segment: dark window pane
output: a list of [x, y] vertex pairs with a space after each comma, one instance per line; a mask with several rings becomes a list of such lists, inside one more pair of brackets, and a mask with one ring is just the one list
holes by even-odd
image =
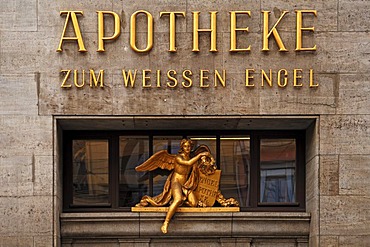
[[109, 203], [109, 185], [108, 166], [109, 162], [108, 147], [108, 140], [74, 140], [73, 143], [73, 205], [96, 205]]
[[223, 195], [227, 198], [232, 197], [239, 201], [240, 206], [245, 207], [249, 206], [250, 178], [250, 138], [246, 136], [230, 136], [226, 137], [221, 137], [220, 142], [220, 157], [221, 179], [220, 188]]
[[141, 197], [148, 194], [148, 190], [149, 178], [148, 173], [144, 172], [136, 172], [135, 167], [139, 165], [145, 161], [149, 156], [149, 138], [147, 137], [136, 136], [134, 137], [127, 136], [123, 137], [121, 135], [120, 140], [120, 150], [119, 163], [120, 167], [119, 188], [119, 206], [124, 207], [129, 207], [133, 206], [140, 201]]
[[296, 202], [295, 195], [296, 187], [295, 189], [296, 171], [296, 143], [295, 139], [262, 139], [260, 149], [260, 202], [277, 202], [292, 203]]

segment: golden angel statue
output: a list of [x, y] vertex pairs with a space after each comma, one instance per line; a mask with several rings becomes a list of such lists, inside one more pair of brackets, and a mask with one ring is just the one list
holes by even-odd
[[[168, 229], [168, 224], [179, 206], [184, 204], [191, 207], [203, 207], [207, 206], [203, 202], [199, 200], [194, 192], [198, 185], [199, 181], [199, 173], [201, 172], [207, 175], [211, 174], [216, 170], [215, 161], [210, 152], [209, 148], [204, 145], [199, 146], [194, 152], [191, 152], [192, 146], [192, 141], [189, 139], [182, 139], [180, 145], [180, 149], [178, 154], [170, 154], [165, 150], [160, 151], [151, 156], [149, 159], [142, 164], [136, 167], [136, 171], [152, 171], [158, 168], [172, 170], [165, 183], [162, 194], [152, 197], [145, 195], [135, 207], [156, 206], [165, 206], [170, 204], [165, 220], [161, 228], [162, 233], [167, 233]], [[220, 192], [219, 194], [219, 201], [222, 206], [239, 206], [238, 202], [232, 198], [225, 200]]]

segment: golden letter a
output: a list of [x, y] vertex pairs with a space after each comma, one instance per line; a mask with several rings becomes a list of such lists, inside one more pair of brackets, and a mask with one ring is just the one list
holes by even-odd
[[[62, 47], [63, 41], [70, 41], [70, 40], [74, 41], [76, 40], [78, 44], [79, 50], [77, 51], [81, 52], [85, 52], [87, 51], [85, 48], [83, 41], [82, 36], [78, 22], [77, 15], [75, 14], [79, 14], [83, 15], [83, 11], [62, 11], [61, 10], [60, 15], [64, 15], [65, 14], [67, 15], [64, 27], [60, 41], [57, 51], [57, 52], [61, 52], [63, 51]], [[69, 21], [70, 20], [71, 20], [73, 25], [73, 27], [76, 37], [65, 37], [66, 32]]]

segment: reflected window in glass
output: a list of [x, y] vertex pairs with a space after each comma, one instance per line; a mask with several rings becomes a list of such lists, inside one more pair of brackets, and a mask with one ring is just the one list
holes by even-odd
[[295, 203], [296, 201], [295, 197], [296, 187], [296, 143], [295, 139], [261, 139], [260, 148], [260, 202], [265, 203]]
[[109, 161], [108, 140], [73, 140], [73, 205], [90, 205], [105, 204], [109, 203]]
[[225, 197], [228, 198], [232, 197], [238, 200], [238, 201], [242, 207], [249, 207], [250, 179], [250, 136], [221, 136], [220, 141], [220, 168], [222, 172], [221, 175], [220, 189]]
[[139, 165], [149, 158], [149, 140], [147, 136], [121, 136], [119, 140], [120, 144], [119, 145], [120, 150], [119, 161], [119, 207], [131, 207], [140, 201], [141, 197], [148, 194], [148, 174], [136, 172], [135, 167]]

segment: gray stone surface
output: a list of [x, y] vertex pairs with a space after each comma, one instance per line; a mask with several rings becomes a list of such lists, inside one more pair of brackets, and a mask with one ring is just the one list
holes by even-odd
[[370, 66], [369, 67], [370, 61], [366, 58], [368, 58], [369, 43], [367, 41], [369, 38], [369, 34], [365, 32], [359, 32], [355, 33], [349, 32], [325, 32], [317, 34], [316, 41], [318, 45], [317, 55], [315, 58], [315, 64], [318, 71], [316, 72], [337, 73], [364, 73], [368, 74]]
[[370, 154], [369, 130], [370, 120], [369, 115], [343, 115], [327, 116], [323, 115], [320, 119], [320, 154]]
[[[368, 1], [354, 0], [339, 0], [338, 11], [338, 27], [339, 31], [355, 31], [359, 32], [364, 31], [369, 31], [370, 27], [369, 22], [366, 21], [370, 16], [368, 11], [365, 11], [370, 7], [370, 3]], [[354, 5], [357, 8], [353, 8]]]
[[369, 220], [369, 206], [369, 198], [360, 196], [320, 196], [320, 235], [353, 236], [368, 236]]
[[29, 237], [41, 235], [45, 236], [47, 235], [51, 236], [52, 232], [52, 209], [50, 206], [53, 200], [48, 196], [25, 196], [21, 197], [2, 197], [0, 203], [0, 207], [2, 214], [2, 219], [0, 223], [0, 236], [4, 236], [15, 237], [20, 236], [25, 237]]
[[29, 115], [30, 113], [34, 114], [38, 114], [38, 101], [37, 82], [38, 74], [34, 74], [16, 75], [13, 74], [9, 75], [0, 75], [0, 84], [2, 85], [0, 88], [0, 95], [3, 95], [0, 99], [1, 108], [0, 113], [2, 115]]
[[339, 240], [338, 236], [321, 236], [320, 239], [320, 246], [336, 247], [339, 246]]
[[[128, 213], [93, 213], [71, 214], [65, 214], [61, 215], [61, 236], [67, 238], [86, 238], [86, 236], [93, 238], [97, 236], [103, 236], [107, 237], [112, 236], [116, 236], [125, 237], [123, 236], [138, 237], [139, 235], [139, 229], [140, 225], [138, 219], [139, 214], [130, 212]], [[95, 226], [91, 228], [91, 222]]]
[[0, 118], [2, 119], [2, 123], [0, 127], [0, 150], [4, 157], [31, 155], [53, 155], [52, 130], [52, 119], [50, 116], [40, 117], [32, 115], [22, 116], [6, 116], [2, 115]]
[[369, 114], [370, 108], [370, 100], [368, 96], [370, 93], [370, 88], [369, 83], [370, 79], [369, 74], [364, 74], [360, 73], [358, 74], [348, 74], [340, 75], [340, 80], [338, 100], [338, 104], [337, 113], [340, 114], [350, 114], [355, 112], [359, 114]]
[[340, 246], [350, 247], [351, 246], [359, 246], [363, 247], [368, 246], [368, 245], [370, 242], [370, 235], [366, 235], [368, 236], [339, 236], [339, 242]]
[[320, 187], [321, 195], [329, 195], [333, 196], [335, 195], [339, 195], [339, 160], [338, 155], [324, 155], [320, 156], [321, 165], [320, 174]]
[[0, 31], [20, 31], [24, 32], [37, 31], [38, 10], [37, 5], [37, 0], [21, 0], [11, 1], [1, 0], [0, 3], [1, 7], [0, 14]]
[[31, 237], [12, 236], [11, 236], [2, 236], [0, 239], [0, 246], [13, 247], [23, 246], [26, 247], [33, 247], [34, 245], [33, 238]]
[[275, 23], [280, 16], [282, 11], [289, 11], [289, 15], [283, 18], [284, 23], [279, 24], [279, 30], [289, 31], [293, 32], [296, 23], [296, 19], [295, 10], [317, 10], [317, 18], [313, 18], [313, 15], [307, 14], [308, 15], [303, 17], [305, 21], [304, 26], [308, 27], [313, 26], [315, 27], [315, 32], [322, 32], [337, 31], [337, 18], [338, 12], [337, 1], [335, 0], [309, 2], [305, 1], [297, 1], [292, 4], [291, 2], [282, 0], [275, 1], [261, 0], [261, 9], [264, 10], [271, 11], [270, 24]]
[[0, 70], [1, 74], [19, 74], [23, 75], [28, 74], [32, 74], [38, 71], [38, 64], [43, 58], [38, 54], [43, 53], [43, 39], [40, 39], [40, 33], [36, 32], [24, 32], [20, 31], [18, 32], [2, 31], [0, 34], [1, 43], [0, 44], [0, 54], [2, 58], [0, 61]]
[[319, 175], [319, 171], [320, 161], [319, 156], [315, 156], [314, 158], [309, 161], [306, 165], [306, 199], [309, 200], [319, 195], [319, 178], [318, 180]]
[[369, 167], [370, 161], [370, 155], [341, 155], [339, 158], [339, 195], [358, 195], [369, 196], [370, 192], [369, 190], [370, 186], [370, 165]]
[[[169, 232], [165, 236], [160, 232], [160, 228], [166, 213], [144, 213], [73, 213], [61, 214], [63, 244], [66, 246], [71, 243], [77, 246], [90, 243], [91, 245], [93, 239], [96, 244], [107, 244], [105, 241], [112, 242], [113, 246], [116, 238], [122, 244], [145, 246], [170, 246], [176, 244], [176, 246], [187, 246], [191, 243], [200, 246], [225, 246], [230, 247], [249, 246], [250, 243], [255, 243], [255, 246], [271, 246], [275, 243], [278, 245], [299, 243], [299, 246], [307, 246], [310, 215], [306, 213], [276, 213], [266, 212], [252, 213], [248, 212], [226, 213], [177, 213], [175, 217], [171, 222], [169, 226]], [[269, 229], [264, 227], [268, 221]]]

